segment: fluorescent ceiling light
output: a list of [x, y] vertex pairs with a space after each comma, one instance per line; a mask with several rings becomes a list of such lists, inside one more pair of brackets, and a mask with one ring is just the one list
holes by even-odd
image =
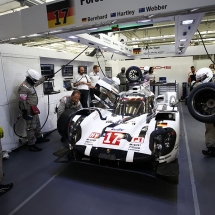
[[76, 36], [72, 36], [74, 35], [70, 36], [67, 38], [75, 39], [79, 38]]
[[14, 40], [18, 38], [10, 38], [10, 40]]
[[148, 19], [150, 20], [141, 20], [137, 21], [137, 23], [141, 23], [150, 22], [153, 20]]
[[199, 9], [200, 8], [195, 8], [190, 11], [193, 12]]
[[28, 37], [34, 37], [42, 35], [40, 34], [33, 34], [31, 35], [26, 36]]
[[128, 55], [126, 56], [130, 56], [132, 55]]
[[62, 32], [62, 30], [57, 30], [53, 31], [48, 32], [50, 33], [53, 33]]
[[182, 20], [182, 25], [185, 25], [192, 24], [194, 20], [184, 20], [183, 22]]
[[155, 15], [149, 15], [148, 18], [150, 18], [154, 16]]
[[99, 28], [89, 28], [91, 29], [86, 29], [89, 31], [97, 30]]
[[188, 40], [187, 39], [180, 39], [180, 42], [184, 42]]

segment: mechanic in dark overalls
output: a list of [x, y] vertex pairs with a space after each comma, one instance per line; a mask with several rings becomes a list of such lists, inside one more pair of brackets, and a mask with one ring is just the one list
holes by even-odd
[[119, 88], [119, 92], [127, 91], [127, 86], [126, 88], [127, 84], [127, 80], [125, 71], [125, 67], [122, 67], [121, 69], [121, 73], [117, 73], [119, 74], [115, 77], [119, 78], [120, 82]]
[[193, 89], [193, 88], [191, 84], [193, 81], [196, 81], [196, 71], [194, 66], [191, 66], [191, 71], [188, 75], [188, 84], [190, 87], [190, 93]]

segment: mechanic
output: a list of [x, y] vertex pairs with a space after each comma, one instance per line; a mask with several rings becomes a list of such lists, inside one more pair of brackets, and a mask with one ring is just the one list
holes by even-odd
[[82, 108], [82, 106], [80, 102], [80, 98], [81, 94], [79, 90], [74, 90], [71, 95], [72, 96], [64, 96], [64, 97], [60, 99], [60, 103], [57, 109], [57, 118], [59, 118], [62, 113], [66, 110], [72, 108], [76, 109], [78, 110]]
[[74, 81], [74, 82], [73, 86], [77, 88], [80, 91], [81, 95], [80, 101], [82, 105], [83, 108], [87, 108], [88, 106], [89, 86], [90, 88], [91, 84], [89, 76], [86, 74], [84, 74], [85, 70], [84, 72], [84, 67], [80, 67], [78, 72], [79, 74], [75, 76]]
[[38, 115], [40, 112], [38, 108], [37, 109], [38, 101], [38, 97], [35, 88], [49, 78], [51, 78], [54, 76], [48, 76], [40, 78], [40, 76], [38, 72], [32, 69], [28, 69], [26, 73], [26, 77], [25, 81], [21, 84], [18, 90], [19, 98], [19, 108], [20, 108], [22, 112], [22, 118], [26, 120], [27, 140], [28, 138], [29, 151], [37, 152], [42, 150], [42, 149], [36, 146], [35, 143], [40, 143], [49, 141], [49, 139], [45, 139], [42, 135], [41, 133], [41, 129], [40, 120]]
[[93, 73], [92, 71], [89, 75], [91, 82], [90, 91], [90, 95], [91, 101], [94, 100], [95, 100], [94, 94], [98, 96], [98, 91], [96, 87], [95, 88], [96, 84], [100, 78], [99, 71], [99, 66], [95, 65], [93, 67]]
[[[155, 78], [154, 69], [155, 68], [151, 67], [149, 69], [149, 76], [150, 84], [154, 84], [155, 82], [156, 76]], [[155, 86], [153, 86], [153, 93], [155, 93]]]
[[119, 78], [120, 82], [119, 88], [119, 92], [127, 91], [127, 80], [125, 70], [126, 70], [125, 67], [122, 67], [121, 70], [121, 72], [117, 74], [117, 76], [115, 77]]
[[0, 195], [4, 194], [5, 193], [10, 190], [13, 186], [13, 183], [7, 184], [5, 185], [1, 184], [1, 183], [3, 179], [3, 174], [4, 176], [3, 172], [2, 157], [2, 149], [1, 140], [4, 136], [4, 132], [1, 126], [0, 128]]
[[210, 64], [209, 67], [213, 73], [214, 75], [215, 73], [214, 64]]
[[196, 81], [196, 71], [194, 66], [191, 66], [191, 72], [188, 73], [188, 86], [190, 86], [190, 92], [191, 92], [193, 88], [191, 84], [193, 81]]
[[150, 80], [149, 71], [150, 67], [149, 66], [145, 66], [144, 69], [144, 73], [143, 71], [142, 78], [143, 84], [146, 89], [150, 90]]
[[[203, 155], [208, 156], [215, 156], [215, 121], [213, 124], [205, 123], [205, 142], [207, 149], [208, 150], [202, 150]], [[196, 82], [193, 87], [195, 87], [199, 85], [200, 84], [211, 82], [214, 82], [212, 70], [208, 68], [202, 68], [198, 70], [196, 74]]]

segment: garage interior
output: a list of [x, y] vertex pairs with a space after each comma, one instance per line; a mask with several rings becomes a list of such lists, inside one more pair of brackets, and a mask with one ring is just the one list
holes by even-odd
[[[30, 153], [26, 144], [20, 144], [18, 136], [11, 138], [13, 132], [11, 126], [6, 125], [6, 138], [1, 141], [6, 150], [11, 150], [10, 157], [3, 160], [4, 171], [5, 175], [3, 183], [14, 183], [14, 187], [7, 193], [0, 197], [0, 215], [51, 214], [73, 214], [77, 215], [88, 214], [113, 214], [150, 214], [197, 215], [214, 214], [215, 209], [213, 189], [215, 190], [214, 158], [203, 156], [201, 151], [205, 148], [204, 123], [199, 122], [191, 116], [183, 100], [178, 106], [181, 118], [180, 127], [180, 143], [178, 160], [180, 169], [178, 186], [152, 177], [131, 172], [76, 163], [71, 164], [55, 163], [56, 157], [52, 154], [60, 148], [66, 145], [60, 141], [60, 136], [56, 130], [56, 115], [51, 113], [50, 122], [44, 127], [44, 131], [53, 131], [48, 136], [50, 142], [40, 144], [44, 151], [37, 153]], [[84, 64], [90, 70], [94, 64], [100, 63], [105, 72], [105, 67], [112, 67], [114, 77], [123, 65], [127, 67], [136, 65], [141, 67], [147, 64], [154, 66], [171, 65], [173, 71], [163, 69], [158, 76], [166, 75], [171, 82], [179, 80], [179, 99], [181, 95], [181, 84], [187, 81], [187, 75], [190, 71], [190, 66], [194, 65], [198, 69], [202, 67], [208, 67], [211, 62], [208, 57], [203, 45], [205, 45], [211, 58], [215, 61], [215, 5], [202, 7], [170, 12], [166, 14], [158, 13], [144, 18], [144, 26], [136, 26], [130, 29], [115, 31], [110, 30], [106, 34], [132, 49], [143, 47], [144, 56], [138, 56], [114, 52], [118, 49], [102, 47], [102, 52], [98, 51], [97, 56], [90, 56], [97, 46], [90, 46], [82, 55], [83, 57], [74, 62], [74, 68]], [[59, 69], [61, 65], [66, 64], [69, 60], [81, 53], [88, 45], [91, 37], [98, 39], [100, 31], [95, 29], [89, 34], [83, 36], [83, 43], [79, 43], [77, 38], [67, 38], [71, 33], [67, 28], [53, 33], [45, 33], [35, 32], [35, 34], [0, 39], [1, 64], [5, 72], [12, 71], [14, 75], [16, 71], [21, 71], [33, 65], [38, 68], [39, 63], [56, 63], [55, 68]], [[2, 17], [16, 12], [46, 4], [52, 3], [52, 0], [1, 0], [0, 5], [0, 26]], [[184, 28], [181, 24], [181, 16], [196, 20], [192, 31], [186, 35], [187, 40], [181, 43]], [[7, 121], [8, 116], [12, 118], [9, 124], [13, 125], [19, 112], [15, 107], [16, 102], [12, 96], [13, 105], [9, 105], [9, 112], [0, 122]], [[153, 47], [169, 46], [170, 52], [163, 55], [149, 53]], [[60, 97], [69, 93], [67, 91], [51, 99], [51, 107], [53, 110]], [[73, 35], [81, 35], [86, 33], [86, 28], [79, 27], [77, 31], [71, 31]], [[58, 75], [55, 79], [55, 86], [61, 85], [62, 77]], [[121, 23], [135, 24], [137, 20], [123, 19]], [[6, 81], [12, 85], [8, 84], [7, 89], [15, 83], [5, 76]], [[19, 126], [18, 132], [24, 134], [24, 126]], [[32, 59], [25, 58], [28, 52], [32, 54]], [[173, 75], [175, 71], [182, 72], [182, 77], [178, 74]], [[41, 118], [45, 118], [47, 110], [46, 108]], [[47, 96], [41, 103], [47, 104]], [[19, 66], [26, 59], [25, 66]], [[112, 22], [111, 27], [120, 23]], [[42, 87], [38, 94], [42, 97]], [[7, 67], [13, 60], [14, 62], [11, 67]], [[193, 51], [201, 48], [200, 53]], [[13, 90], [11, 96], [17, 87], [15, 84]], [[13, 107], [16, 112], [10, 112]], [[4, 50], [10, 48], [12, 52]], [[41, 51], [27, 51], [32, 49]], [[154, 72], [158, 74], [159, 68]], [[16, 65], [16, 69], [10, 68]], [[21, 81], [25, 74], [20, 77]], [[182, 44], [183, 49], [179, 49]], [[17, 144], [12, 144], [13, 140]]]

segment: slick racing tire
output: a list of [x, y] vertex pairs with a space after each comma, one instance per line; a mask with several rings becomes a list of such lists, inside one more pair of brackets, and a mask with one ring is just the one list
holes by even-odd
[[60, 116], [57, 122], [57, 129], [60, 135], [66, 139], [68, 139], [68, 125], [71, 119], [72, 118], [74, 117], [77, 110], [78, 109], [74, 109], [70, 108], [72, 109], [68, 109], [63, 112]]
[[126, 71], [126, 77], [129, 82], [135, 82], [141, 79], [142, 77], [142, 72], [140, 68], [136, 66], [133, 66], [129, 67]]
[[188, 109], [191, 115], [197, 120], [204, 123], [214, 123], [215, 121], [215, 83], [204, 83], [194, 88], [188, 97], [187, 102]]

